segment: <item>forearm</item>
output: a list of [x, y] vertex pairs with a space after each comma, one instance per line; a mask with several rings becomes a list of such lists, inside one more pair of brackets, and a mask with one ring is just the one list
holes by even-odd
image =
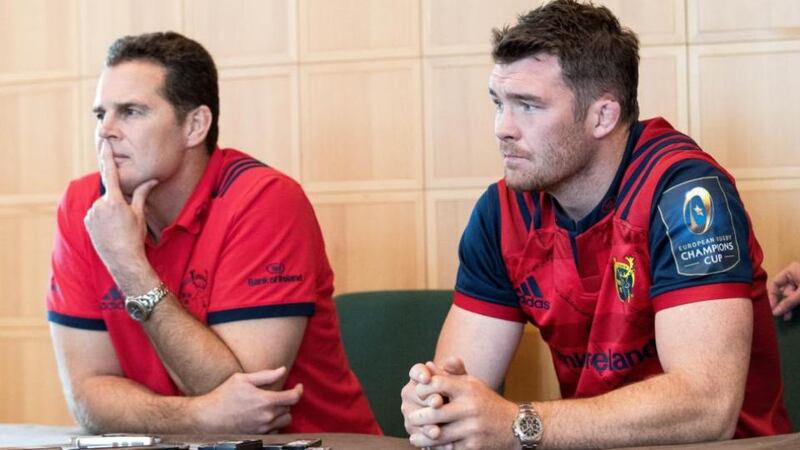
[[[206, 325], [199, 321], [181, 305], [174, 294], [170, 292], [154, 309], [150, 318], [142, 322], [142, 326], [163, 362], [183, 392], [188, 395], [199, 395], [207, 393], [219, 385], [235, 373], [243, 371], [241, 364], [227, 345]], [[126, 271], [114, 275], [125, 295], [141, 295], [162, 282], [153, 269], [148, 265], [131, 266]]]
[[730, 394], [726, 395], [724, 387], [702, 382], [703, 373], [691, 373], [684, 371], [660, 375], [613, 391], [598, 397], [537, 403], [536, 408], [543, 420], [544, 426], [543, 448], [571, 448], [582, 447], [599, 448], [696, 442], [729, 439], [733, 434], [742, 400], [741, 396]]
[[110, 376], [94, 376], [86, 379], [74, 387], [72, 392], [67, 394], [70, 405], [77, 420], [85, 429], [93, 433], [127, 432], [132, 433], [192, 433], [202, 431], [205, 427], [201, 425], [194, 409], [195, 399], [188, 397], [175, 397], [159, 396], [141, 385], [123, 377]]

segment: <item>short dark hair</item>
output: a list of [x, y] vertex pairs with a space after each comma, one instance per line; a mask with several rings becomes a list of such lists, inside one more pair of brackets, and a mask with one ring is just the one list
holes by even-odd
[[204, 104], [211, 110], [212, 120], [205, 142], [208, 153], [212, 153], [217, 144], [218, 134], [219, 100], [218, 75], [213, 59], [206, 49], [199, 43], [175, 32], [156, 32], [119, 38], [108, 49], [106, 60], [106, 67], [112, 67], [121, 63], [136, 60], [146, 60], [162, 65], [166, 70], [166, 76], [162, 93], [167, 101], [173, 106], [176, 112], [176, 119], [182, 123], [189, 111]]
[[621, 107], [620, 122], [629, 124], [638, 120], [639, 110], [637, 97], [639, 56], [638, 51], [639, 44], [637, 36], [629, 29], [621, 26], [617, 18], [605, 7], [572, 0], [555, 0], [520, 16], [516, 25], [493, 30], [493, 46], [492, 55], [496, 64], [507, 64], [542, 53], [558, 57], [564, 82], [575, 93], [575, 119], [582, 120], [585, 116], [589, 105], [604, 93], [610, 93], [616, 97]]

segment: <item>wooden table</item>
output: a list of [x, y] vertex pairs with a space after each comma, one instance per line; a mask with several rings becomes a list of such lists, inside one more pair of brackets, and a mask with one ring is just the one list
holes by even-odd
[[[365, 450], [369, 449], [392, 450], [406, 450], [413, 449], [407, 439], [390, 437], [340, 433], [305, 433], [299, 434], [245, 436], [239, 435], [219, 435], [207, 436], [185, 435], [169, 435], [163, 436], [165, 442], [190, 442], [195, 443], [247, 438], [261, 439], [265, 442], [284, 442], [301, 438], [316, 437], [322, 439], [323, 446], [331, 447], [335, 450]], [[87, 434], [77, 427], [60, 427], [16, 424], [0, 424], [0, 447], [39, 446], [45, 445], [58, 446], [68, 445], [72, 436]], [[717, 442], [645, 447], [634, 447], [639, 449], [660, 450], [688, 449], [719, 450], [770, 449], [783, 450], [800, 450], [800, 433], [784, 435]]]

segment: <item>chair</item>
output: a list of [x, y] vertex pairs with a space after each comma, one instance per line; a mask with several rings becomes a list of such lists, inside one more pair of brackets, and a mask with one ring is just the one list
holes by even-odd
[[408, 381], [408, 372], [413, 364], [432, 360], [439, 333], [452, 302], [453, 290], [410, 290], [406, 291], [380, 291], [345, 294], [334, 298], [339, 318], [343, 343], [352, 369], [360, 380], [365, 393], [378, 422], [387, 436], [407, 437], [400, 408], [401, 404], [400, 391]]
[[781, 359], [781, 370], [784, 386], [784, 402], [795, 430], [800, 429], [800, 376], [797, 376], [800, 372], [800, 307], [794, 311], [793, 318], [789, 321], [784, 321], [782, 317], [776, 318], [776, 328]]

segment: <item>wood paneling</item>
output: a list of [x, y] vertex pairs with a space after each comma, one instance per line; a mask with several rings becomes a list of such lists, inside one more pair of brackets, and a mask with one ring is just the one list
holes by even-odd
[[691, 82], [691, 133], [696, 140], [739, 178], [797, 177], [800, 166], [800, 152], [795, 151], [800, 145], [800, 130], [795, 123], [800, 111], [800, 87], [796, 75], [800, 69], [800, 42], [790, 42], [716, 45], [690, 47]]
[[425, 241], [423, 196], [421, 192], [401, 193], [319, 194], [311, 196], [325, 240], [327, 253], [335, 274], [336, 294], [368, 290], [421, 289], [426, 286], [425, 271]]
[[0, 385], [0, 422], [11, 423], [66, 424], [74, 423], [67, 410], [56, 368], [55, 360], [47, 328], [43, 321], [35, 325], [31, 323], [0, 323], [0, 377], [3, 381]]
[[506, 0], [501, 2], [480, 0], [422, 0], [423, 30], [423, 50], [425, 55], [436, 55], [474, 53], [488, 55], [491, 48], [491, 29], [515, 23], [517, 16], [539, 5], [541, 0]]
[[793, 207], [800, 196], [800, 181], [796, 178], [789, 180], [761, 180], [743, 181], [738, 183], [738, 188], [743, 201], [752, 221], [755, 233], [764, 253], [764, 267], [770, 276], [775, 275], [792, 261], [800, 261], [800, 241], [797, 237], [800, 220], [800, 211]]
[[323, 61], [357, 59], [367, 60], [376, 58], [395, 57], [409, 57], [419, 55], [419, 0], [300, 0], [299, 8], [300, 40], [300, 60], [305, 61]]
[[54, 198], [48, 202], [38, 205], [29, 203], [17, 205], [0, 205], [0, 246], [3, 250], [0, 254], [0, 284], [3, 288], [4, 298], [0, 305], [0, 319], [10, 319], [23, 318], [39, 320], [44, 325], [45, 309], [45, 296], [47, 292], [50, 255], [53, 239], [53, 230], [55, 226], [55, 213]]
[[62, 192], [70, 178], [75, 176], [78, 163], [76, 157], [79, 139], [77, 111], [78, 82], [57, 82], [40, 84], [0, 86], [0, 123], [2, 127], [0, 134], [0, 157], [4, 163], [0, 167], [0, 195], [21, 195]]
[[247, 66], [296, 61], [297, 57], [296, 32], [296, 0], [227, 0], [223, 2], [212, 0], [192, 0], [186, 6], [185, 14], [187, 34], [201, 42], [214, 57], [218, 67]]
[[78, 27], [77, 20], [78, 8], [76, 0], [0, 0], [0, 78], [0, 82], [22, 81], [26, 82], [37, 79], [53, 79], [77, 76], [78, 66]]
[[640, 51], [639, 92], [640, 118], [644, 119], [656, 116], [661, 116], [668, 120], [674, 127], [685, 133], [689, 131], [688, 102], [687, 52], [685, 46], [664, 46], [662, 47], [645, 47]]
[[769, 40], [800, 39], [800, 3], [796, 0], [687, 0], [688, 32], [689, 43], [731, 42], [745, 42]]
[[618, 18], [623, 26], [629, 27], [637, 33], [642, 46], [673, 44], [681, 44], [686, 42], [685, 33], [685, 7], [684, 0], [601, 0], [597, 3], [607, 6]]
[[220, 119], [220, 145], [239, 149], [296, 178], [299, 176], [299, 128], [297, 80], [297, 68], [290, 66], [267, 69], [228, 69], [221, 72], [220, 93], [221, 112]]
[[418, 60], [401, 60], [388, 62], [309, 65], [301, 69], [301, 130], [302, 180], [309, 190], [394, 189], [421, 188], [422, 131], [421, 110], [420, 67]]
[[102, 69], [108, 47], [119, 37], [157, 31], [183, 31], [182, 20], [182, 0], [81, 0], [81, 45], [82, 53], [81, 71], [84, 76], [96, 77]]
[[459, 262], [458, 255], [459, 242], [466, 226], [475, 203], [484, 190], [480, 189], [468, 189], [447, 191], [429, 190], [426, 194], [427, 248], [428, 284], [431, 289], [454, 289], [457, 271]]
[[426, 182], [428, 187], [481, 186], [502, 177], [502, 160], [498, 152], [494, 132], [494, 107], [487, 92], [489, 74], [493, 65], [488, 56], [470, 56], [466, 57], [440, 57], [427, 59], [425, 70], [425, 108]]

